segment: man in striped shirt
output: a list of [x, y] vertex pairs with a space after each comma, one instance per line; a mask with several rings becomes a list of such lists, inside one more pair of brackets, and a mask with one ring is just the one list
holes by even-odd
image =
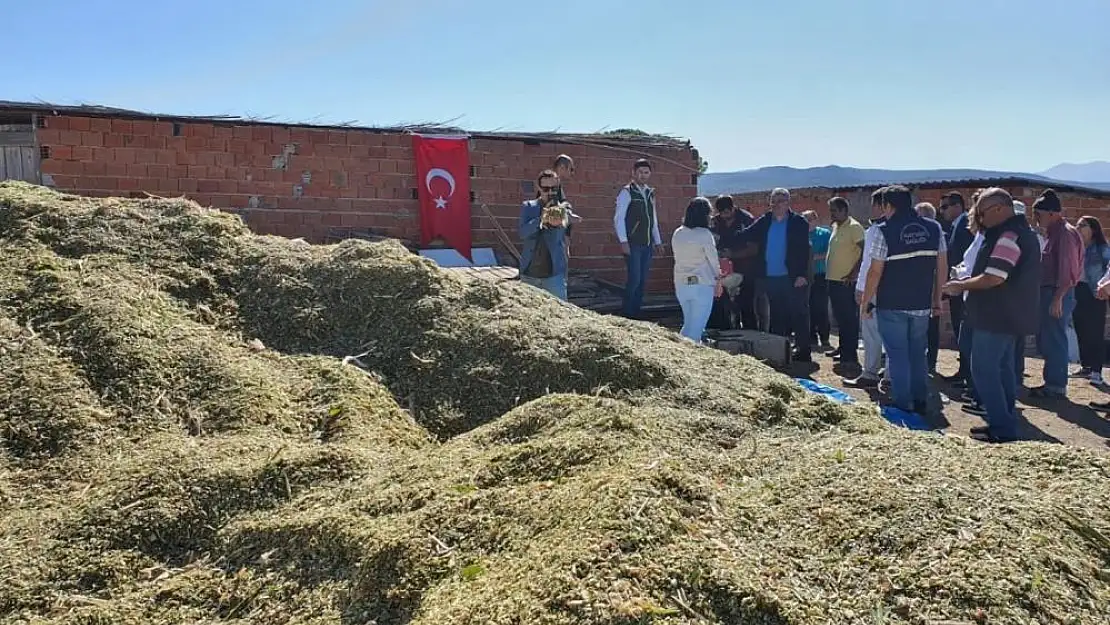
[[972, 328], [971, 367], [975, 390], [986, 413], [987, 427], [973, 428], [972, 435], [990, 442], [1009, 442], [1017, 439], [1015, 350], [1019, 337], [1034, 333], [1038, 325], [1037, 317], [1028, 313], [1040, 307], [1041, 259], [1038, 239], [1023, 215], [1016, 214], [1012, 196], [1001, 188], [992, 188], [984, 191], [977, 200], [975, 213], [985, 237], [969, 278], [947, 282], [943, 291], [953, 298], [968, 292], [964, 324]]

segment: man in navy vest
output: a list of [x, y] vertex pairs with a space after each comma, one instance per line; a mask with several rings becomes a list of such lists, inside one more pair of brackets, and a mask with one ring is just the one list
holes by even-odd
[[1015, 203], [1009, 193], [999, 188], [989, 188], [979, 195], [974, 211], [984, 234], [984, 240], [968, 279], [948, 282], [943, 288], [949, 296], [958, 297], [967, 292], [964, 325], [972, 329], [971, 371], [975, 391], [986, 412], [987, 427], [972, 428], [972, 436], [991, 442], [1015, 441], [1018, 435], [1015, 404], [1019, 378], [1015, 368], [1015, 351], [1024, 336], [1035, 333], [1039, 325], [1037, 316], [1029, 312], [1039, 310], [1042, 273], [1040, 246], [1037, 236], [1023, 215], [1015, 213]]
[[[927, 339], [930, 315], [940, 314], [942, 288], [947, 276], [946, 246], [941, 227], [935, 220], [923, 218], [914, 211], [912, 193], [904, 186], [894, 185], [884, 188], [880, 201], [888, 217], [880, 226], [880, 232], [871, 251], [871, 262], [861, 306], [861, 318], [876, 317], [888, 359], [887, 370], [890, 379], [892, 400], [896, 408], [924, 415], [927, 410], [928, 388]], [[876, 297], [874, 310], [867, 304], [872, 296]]]

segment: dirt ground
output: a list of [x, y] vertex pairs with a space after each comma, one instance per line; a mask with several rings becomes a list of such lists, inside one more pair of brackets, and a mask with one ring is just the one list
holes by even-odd
[[[1088, 402], [1107, 400], [1110, 396], [1084, 379], [1070, 379], [1067, 400], [1045, 400], [1028, 398], [1025, 392], [1019, 393], [1018, 410], [1022, 425], [1022, 438], [1072, 445], [1107, 451], [1110, 447], [1110, 417], [1088, 407]], [[962, 392], [936, 376], [932, 381], [933, 396], [931, 402], [932, 421], [937, 428], [954, 435], [968, 436], [972, 427], [984, 425], [984, 421], [979, 417], [963, 412], [958, 398]], [[858, 400], [883, 402], [887, 398], [880, 392], [846, 388], [841, 383], [844, 374], [854, 378], [855, 371], [842, 370], [830, 357], [815, 352], [812, 364], [795, 363], [789, 374], [795, 377], [807, 377], [817, 382], [843, 390]], [[1034, 387], [1042, 384], [1042, 359], [1027, 356], [1025, 387]], [[957, 353], [949, 350], [941, 350], [938, 362], [938, 370], [943, 376], [957, 371]]]

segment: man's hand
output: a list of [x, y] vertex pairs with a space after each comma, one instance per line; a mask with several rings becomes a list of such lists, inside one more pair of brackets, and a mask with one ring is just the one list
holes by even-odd
[[942, 290], [943, 293], [951, 297], [960, 297], [965, 290], [961, 281], [957, 280], [947, 282], [943, 285]]
[[1054, 298], [1050, 307], [1050, 312], [1051, 316], [1057, 319], [1061, 319], [1063, 315], [1062, 298]]
[[661, 256], [665, 253], [666, 247], [662, 244], [656, 244], [655, 247], [655, 254], [659, 256]]
[[1096, 298], [1103, 300], [1110, 299], [1110, 282], [1105, 283], [1100, 283], [1097, 289], [1096, 294]]
[[621, 243], [621, 246], [622, 254], [626, 256], [630, 255], [630, 247], [629, 245], [626, 241], [625, 243]]
[[575, 213], [570, 213], [570, 223], [574, 224], [583, 222], [583, 218], [579, 215]]
[[939, 318], [943, 315], [943, 310], [941, 301], [937, 300], [933, 304], [931, 315], [932, 317]]
[[869, 306], [864, 305], [860, 304], [860, 319], [863, 320], [869, 319], [873, 316]]
[[804, 277], [797, 277], [794, 283], [794, 288], [801, 288], [807, 286], [807, 279]]

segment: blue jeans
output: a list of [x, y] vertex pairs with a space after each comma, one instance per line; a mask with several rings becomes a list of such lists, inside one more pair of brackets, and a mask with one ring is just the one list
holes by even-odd
[[973, 333], [971, 367], [976, 389], [986, 413], [986, 419], [992, 435], [1004, 439], [1015, 439], [1017, 434], [1016, 401], [1016, 378], [1014, 370], [1015, 361], [1014, 354], [1016, 343], [1014, 335], [995, 333], [978, 329]]
[[521, 276], [522, 282], [543, 290], [563, 300], [567, 300], [567, 275], [557, 275], [546, 278], [534, 278], [526, 276]]
[[1015, 336], [1015, 343], [1014, 359], [1015, 383], [1017, 389], [1021, 389], [1024, 384], [1025, 354], [1026, 344], [1026, 336]]
[[629, 254], [625, 257], [627, 274], [625, 289], [623, 311], [625, 316], [631, 318], [639, 316], [641, 309], [645, 291], [648, 273], [653, 255], [653, 248], [649, 245], [639, 245], [629, 244]]
[[1051, 304], [1055, 296], [1055, 288], [1041, 286], [1041, 297], [1040, 324], [1037, 339], [1037, 346], [1044, 359], [1043, 375], [1046, 390], [1056, 394], [1066, 394], [1068, 381], [1068, 365], [1069, 361], [1067, 333], [1068, 322], [1072, 317], [1075, 306], [1075, 298], [1074, 289], [1070, 289], [1063, 298], [1063, 315], [1059, 318], [1053, 317], [1050, 313]]
[[810, 317], [809, 306], [809, 286], [796, 287], [794, 278], [784, 276], [763, 278], [762, 285], [768, 299], [770, 312], [770, 333], [789, 338], [793, 333], [795, 349], [800, 356], [809, 356], [811, 352]]
[[676, 285], [676, 296], [683, 311], [683, 325], [681, 331], [682, 335], [696, 342], [701, 342], [707, 322], [710, 316], [714, 301], [715, 285], [696, 284], [692, 285]]
[[880, 309], [875, 311], [881, 336], [887, 355], [887, 370], [890, 381], [893, 403], [897, 408], [910, 412], [919, 412], [924, 409], [928, 398], [927, 343], [929, 316], [912, 315], [905, 311]]

